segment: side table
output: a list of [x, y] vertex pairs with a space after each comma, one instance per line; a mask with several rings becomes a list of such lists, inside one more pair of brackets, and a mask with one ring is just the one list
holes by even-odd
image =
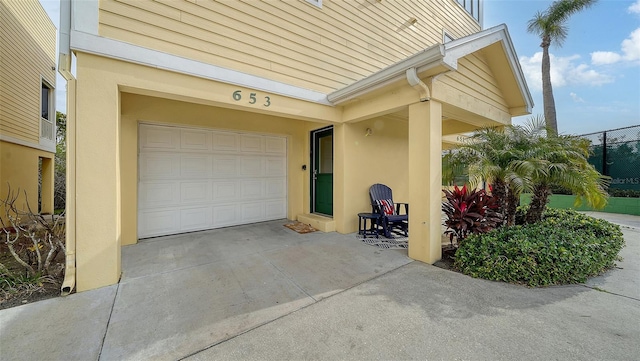
[[[358, 213], [359, 221], [359, 228], [358, 233], [366, 238], [369, 236], [379, 238], [379, 220], [380, 216], [376, 213]], [[369, 226], [367, 226], [367, 221], [369, 222]]]

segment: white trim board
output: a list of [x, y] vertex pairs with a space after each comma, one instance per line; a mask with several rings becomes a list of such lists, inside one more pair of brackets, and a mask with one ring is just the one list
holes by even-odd
[[55, 154], [56, 151], [54, 142], [52, 146], [48, 147], [45, 145], [37, 144], [9, 136], [4, 134], [0, 134], [0, 140], [3, 141], [27, 147], [32, 148], [51, 153]]

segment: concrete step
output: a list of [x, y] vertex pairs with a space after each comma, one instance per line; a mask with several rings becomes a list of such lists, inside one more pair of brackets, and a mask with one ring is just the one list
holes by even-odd
[[325, 232], [334, 232], [336, 229], [336, 227], [334, 219], [330, 217], [316, 214], [299, 214], [297, 217], [297, 221], [310, 225], [316, 229]]

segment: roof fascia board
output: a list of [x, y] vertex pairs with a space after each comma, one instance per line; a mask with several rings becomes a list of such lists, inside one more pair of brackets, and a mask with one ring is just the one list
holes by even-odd
[[189, 75], [258, 90], [302, 100], [328, 105], [333, 105], [327, 101], [325, 93], [299, 87], [250, 74], [205, 63], [115, 40], [88, 33], [72, 30], [70, 36], [70, 46], [72, 50], [106, 57], [156, 68]]
[[444, 56], [444, 47], [440, 44], [436, 44], [399, 62], [385, 68], [373, 74], [350, 85], [328, 94], [327, 98], [332, 104], [337, 105], [362, 95], [373, 91], [398, 80], [406, 78], [406, 69], [415, 68], [420, 72], [442, 64], [442, 60]]

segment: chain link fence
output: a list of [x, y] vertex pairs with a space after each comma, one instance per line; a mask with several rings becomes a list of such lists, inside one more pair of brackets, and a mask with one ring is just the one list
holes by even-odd
[[591, 147], [592, 153], [588, 161], [601, 173], [611, 177], [610, 190], [627, 190], [640, 191], [640, 125], [580, 135], [582, 137], [589, 139], [593, 145]]

